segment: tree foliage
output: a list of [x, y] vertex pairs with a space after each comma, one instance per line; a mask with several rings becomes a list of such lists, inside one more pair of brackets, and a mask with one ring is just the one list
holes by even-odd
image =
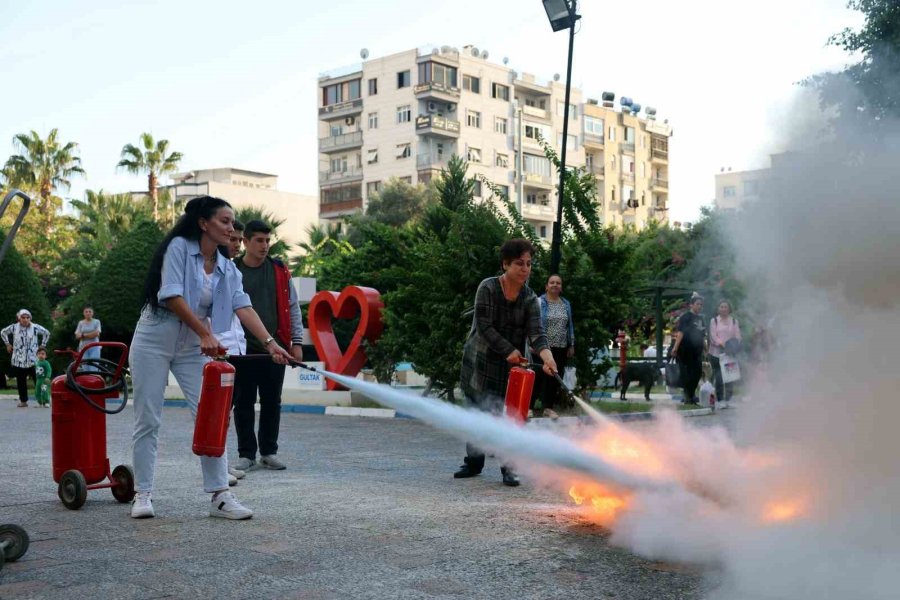
[[74, 332], [77, 322], [81, 319], [83, 306], [89, 304], [93, 306], [96, 316], [103, 322], [103, 340], [129, 342], [131, 338], [142, 307], [143, 285], [154, 253], [164, 234], [155, 222], [142, 221], [132, 228], [110, 252], [97, 268], [93, 276], [72, 296], [60, 305], [61, 317], [57, 320], [54, 335], [60, 345], [75, 345]]
[[[117, 167], [133, 174], [140, 174], [147, 173], [148, 179], [148, 192], [152, 206], [152, 216], [155, 221], [160, 221], [159, 208], [158, 181], [159, 175], [177, 172], [179, 163], [183, 157], [182, 153], [175, 151], [169, 152], [169, 141], [164, 139], [156, 141], [150, 133], [145, 132], [140, 135], [140, 145], [127, 144], [123, 146], [120, 160]], [[175, 215], [174, 207], [169, 219], [169, 224], [174, 224]]]
[[[3, 283], [0, 287], [0, 329], [16, 321], [16, 314], [19, 309], [26, 308], [32, 313], [33, 322], [52, 330], [51, 311], [38, 278], [14, 243], [9, 248], [0, 266], [0, 279]], [[0, 368], [5, 373], [10, 373], [10, 355], [4, 351], [0, 355]], [[50, 344], [57, 346], [59, 341], [51, 338]], [[0, 240], [5, 236], [5, 231], [0, 230]]]
[[368, 202], [365, 217], [387, 225], [400, 226], [408, 223], [420, 217], [425, 207], [434, 202], [435, 191], [432, 187], [419, 184], [414, 186], [393, 176], [384, 186], [381, 191], [373, 195]]

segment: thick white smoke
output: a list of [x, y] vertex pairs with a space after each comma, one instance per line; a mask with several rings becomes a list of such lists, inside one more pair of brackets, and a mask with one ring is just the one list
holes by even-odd
[[[649, 557], [716, 563], [724, 570], [726, 584], [713, 595], [716, 600], [772, 599], [815, 600], [825, 598], [884, 599], [900, 597], [900, 519], [900, 466], [898, 462], [900, 410], [900, 376], [895, 351], [900, 345], [900, 168], [900, 128], [897, 123], [881, 123], [877, 135], [841, 125], [837, 134], [813, 149], [776, 157], [769, 186], [761, 200], [737, 214], [726, 234], [734, 242], [745, 274], [765, 283], [754, 300], [764, 311], [776, 342], [767, 370], [751, 389], [752, 402], [741, 405], [740, 446], [759, 454], [759, 460], [742, 466], [734, 457], [718, 456], [720, 472], [708, 470], [700, 477], [729, 500], [718, 508], [699, 506], [696, 496], [677, 498], [639, 493], [630, 511], [615, 526], [613, 540]], [[700, 468], [710, 444], [669, 426], [658, 438], [676, 453], [688, 442]], [[758, 516], [770, 502], [787, 502], [798, 516], [781, 521], [761, 523]]]

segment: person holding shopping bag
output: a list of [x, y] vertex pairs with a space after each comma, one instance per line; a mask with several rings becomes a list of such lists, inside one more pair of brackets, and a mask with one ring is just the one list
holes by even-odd
[[709, 323], [709, 359], [712, 368], [717, 397], [723, 409], [729, 408], [729, 403], [733, 393], [733, 382], [725, 382], [723, 378], [723, 363], [726, 361], [730, 362], [736, 359], [735, 354], [740, 351], [742, 340], [740, 328], [737, 319], [732, 316], [732, 308], [730, 302], [725, 299], [718, 303], [717, 314]]

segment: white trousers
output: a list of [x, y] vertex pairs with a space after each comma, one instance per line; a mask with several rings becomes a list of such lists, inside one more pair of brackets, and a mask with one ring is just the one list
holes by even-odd
[[[199, 337], [172, 313], [161, 308], [155, 314], [145, 307], [136, 327], [129, 356], [129, 361], [134, 388], [134, 414], [133, 459], [137, 492], [152, 492], [157, 454], [158, 433], [161, 421], [165, 390], [169, 371], [173, 373], [191, 410], [192, 417], [196, 416], [202, 380], [203, 365], [211, 359], [200, 353]], [[227, 453], [220, 457], [200, 457], [204, 491], [211, 493], [228, 488]]]

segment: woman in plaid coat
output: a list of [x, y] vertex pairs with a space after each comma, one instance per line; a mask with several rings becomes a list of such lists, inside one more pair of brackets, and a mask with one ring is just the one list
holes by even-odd
[[[480, 283], [476, 293], [473, 324], [464, 347], [461, 371], [461, 387], [469, 403], [483, 411], [501, 415], [510, 368], [525, 362], [524, 354], [527, 343], [538, 352], [544, 362], [543, 371], [550, 376], [557, 372], [557, 367], [549, 348], [541, 320], [538, 298], [526, 284], [531, 272], [534, 247], [527, 239], [512, 239], [503, 244], [500, 251], [501, 265], [504, 272], [501, 276], [487, 278]], [[484, 452], [467, 443], [467, 455], [461, 468], [454, 474], [454, 478], [467, 478], [479, 475], [484, 466]], [[509, 466], [502, 466], [503, 484], [510, 486], [520, 485], [518, 478]]]

